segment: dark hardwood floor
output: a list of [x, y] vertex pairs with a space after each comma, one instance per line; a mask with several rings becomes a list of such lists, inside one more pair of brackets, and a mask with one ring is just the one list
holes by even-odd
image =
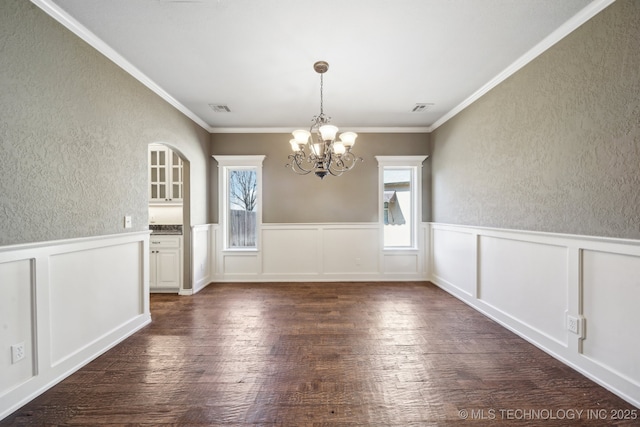
[[192, 297], [155, 294], [150, 297], [153, 323], [0, 422], [0, 425], [276, 425], [280, 426], [457, 425], [639, 425], [639, 420], [613, 422], [613, 411], [639, 412], [635, 408], [426, 281], [392, 283], [308, 283], [214, 284]]

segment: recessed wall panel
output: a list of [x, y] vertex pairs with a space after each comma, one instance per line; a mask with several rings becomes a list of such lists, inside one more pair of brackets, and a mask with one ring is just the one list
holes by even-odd
[[418, 273], [419, 268], [418, 255], [416, 254], [398, 254], [386, 253], [383, 255], [384, 265], [384, 273], [412, 274], [414, 275]]
[[233, 254], [225, 254], [223, 257], [223, 273], [230, 275], [257, 275], [259, 272], [259, 265], [257, 253], [244, 254], [240, 252]]
[[194, 282], [202, 286], [202, 281], [207, 279], [210, 275], [210, 264], [209, 260], [211, 256], [210, 233], [209, 227], [199, 227], [194, 229], [192, 234], [193, 244], [193, 251], [192, 255], [194, 260], [193, 265], [194, 269], [193, 273], [194, 277]]
[[568, 308], [567, 259], [568, 255], [565, 247], [486, 236], [481, 236], [479, 244], [479, 281], [478, 298], [532, 328], [561, 343], [566, 344], [567, 334], [565, 327], [565, 316]]
[[120, 326], [143, 312], [142, 251], [140, 242], [133, 242], [124, 244], [53, 255], [50, 259], [50, 300], [51, 360], [54, 365], [88, 345], [98, 337], [102, 336]]
[[364, 272], [373, 273], [378, 273], [379, 239], [379, 234], [378, 229], [338, 228], [323, 230], [322, 237], [324, 268], [325, 273], [360, 273]]
[[278, 228], [263, 230], [262, 234], [263, 238], [262, 246], [263, 252], [263, 271], [267, 274], [318, 274], [320, 266], [318, 256], [318, 247], [320, 236], [319, 230], [315, 229], [299, 229], [293, 228], [289, 229]]
[[583, 342], [583, 354], [600, 364], [629, 378], [640, 388], [640, 342], [637, 331], [640, 324], [640, 257], [637, 256], [590, 250], [584, 250], [582, 256], [583, 296], [583, 310], [586, 321], [586, 336]]
[[433, 275], [450, 286], [457, 288], [469, 295], [473, 295], [476, 279], [476, 239], [474, 234], [435, 228], [432, 235], [433, 247]]
[[[0, 353], [0, 396], [33, 376], [33, 346], [32, 301], [33, 295], [32, 260], [20, 260], [15, 262], [0, 263], [0, 348], [4, 349]], [[23, 344], [25, 358], [12, 364], [11, 345]]]

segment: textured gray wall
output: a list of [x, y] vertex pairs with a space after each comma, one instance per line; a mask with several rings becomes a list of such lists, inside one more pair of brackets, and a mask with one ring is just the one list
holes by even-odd
[[[288, 163], [287, 157], [291, 151], [288, 141], [293, 137], [289, 134], [212, 134], [212, 153], [220, 155], [267, 155], [263, 164], [263, 223], [320, 223], [343, 222], [374, 222], [378, 220], [378, 164], [374, 156], [379, 155], [430, 155], [429, 135], [416, 133], [375, 134], [361, 133], [358, 137], [353, 151], [365, 161], [358, 164], [355, 169], [339, 177], [328, 176], [321, 180], [313, 175], [299, 176], [284, 166]], [[428, 221], [430, 193], [429, 167], [427, 159], [424, 168], [424, 220]]]
[[28, 1], [22, 0], [2, 0], [0, 7], [0, 245], [109, 234], [123, 232], [123, 215], [133, 215], [133, 231], [148, 229], [147, 144], [153, 142], [167, 143], [181, 152], [190, 161], [192, 206], [190, 219], [193, 224], [208, 222], [209, 186], [209, 134]]
[[435, 222], [640, 239], [640, 0], [619, 0], [435, 131], [431, 136], [433, 151], [433, 218]]

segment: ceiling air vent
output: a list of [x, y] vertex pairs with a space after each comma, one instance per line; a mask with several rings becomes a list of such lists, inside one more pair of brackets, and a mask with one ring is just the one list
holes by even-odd
[[231, 111], [229, 107], [227, 105], [215, 104], [209, 104], [213, 111], [217, 113], [226, 113]]
[[424, 112], [432, 108], [435, 105], [432, 103], [417, 103], [413, 108], [411, 111], [412, 112]]

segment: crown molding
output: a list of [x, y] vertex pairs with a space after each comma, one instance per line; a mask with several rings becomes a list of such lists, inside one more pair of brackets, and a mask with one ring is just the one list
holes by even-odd
[[51, 17], [83, 40], [136, 79], [163, 99], [204, 129], [211, 132], [211, 127], [205, 122], [168, 93], [99, 38], [58, 6], [49, 0], [31, 0], [31, 2], [41, 9]]
[[429, 132], [433, 131], [466, 108], [485, 94], [533, 60], [610, 5], [616, 0], [595, 0], [588, 5], [522, 56], [482, 87], [461, 103], [452, 109], [430, 126]]
[[[284, 133], [289, 134], [296, 128], [292, 127], [286, 127], [288, 128], [278, 127], [250, 128], [244, 128], [212, 127], [209, 131], [213, 134], [236, 133], [245, 133], [249, 134], [256, 133]], [[426, 133], [430, 132], [430, 127], [364, 127], [360, 128], [346, 127], [350, 131], [361, 133]]]

